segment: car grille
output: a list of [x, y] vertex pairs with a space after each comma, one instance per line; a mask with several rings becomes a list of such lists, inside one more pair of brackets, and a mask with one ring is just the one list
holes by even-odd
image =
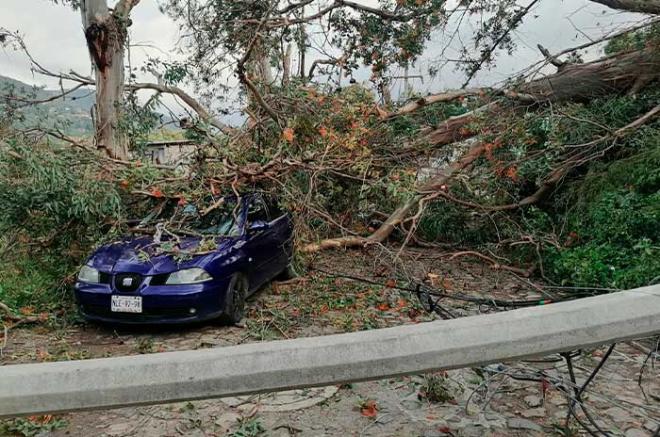
[[126, 273], [121, 273], [114, 276], [114, 283], [115, 289], [121, 292], [134, 292], [138, 289], [141, 284], [143, 280], [142, 276], [140, 274]]

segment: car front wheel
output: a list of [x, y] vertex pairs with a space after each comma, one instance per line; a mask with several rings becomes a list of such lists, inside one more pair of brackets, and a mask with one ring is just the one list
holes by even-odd
[[247, 296], [248, 288], [248, 281], [245, 275], [237, 273], [232, 276], [230, 281], [225, 299], [225, 303], [223, 311], [219, 318], [221, 323], [230, 325], [238, 323], [245, 316], [245, 300]]

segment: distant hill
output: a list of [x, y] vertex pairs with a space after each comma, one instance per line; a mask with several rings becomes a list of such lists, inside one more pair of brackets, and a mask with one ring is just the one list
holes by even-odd
[[[93, 134], [91, 111], [96, 99], [95, 89], [83, 87], [53, 101], [25, 108], [21, 111], [26, 119], [20, 124], [33, 127], [37, 125], [51, 128], [57, 125], [62, 132], [70, 136], [81, 137]], [[51, 97], [61, 95], [63, 90], [50, 90], [25, 83], [15, 79], [0, 75], [0, 96], [11, 94], [24, 97], [33, 100], [45, 100]], [[177, 119], [172, 117], [164, 106], [156, 108], [162, 122], [165, 126], [163, 130], [170, 132], [181, 132]]]
[[[90, 111], [95, 101], [95, 93], [94, 89], [81, 88], [73, 92], [50, 102], [27, 108], [23, 112], [25, 118], [24, 125], [31, 126], [38, 124], [48, 127], [57, 126], [69, 135], [80, 136], [92, 133], [92, 120]], [[0, 75], [0, 95], [12, 94], [36, 100], [43, 100], [61, 94], [62, 90], [50, 90], [38, 87], [7, 77]]]

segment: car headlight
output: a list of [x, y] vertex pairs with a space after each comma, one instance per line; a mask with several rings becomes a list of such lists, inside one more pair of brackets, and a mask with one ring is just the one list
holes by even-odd
[[95, 284], [100, 283], [100, 275], [98, 270], [94, 268], [87, 265], [84, 265], [80, 270], [78, 276], [78, 280], [82, 282], [91, 283]]
[[170, 274], [165, 283], [167, 285], [193, 284], [198, 283], [205, 282], [211, 280], [212, 278], [206, 271], [200, 268], [193, 268], [176, 271]]

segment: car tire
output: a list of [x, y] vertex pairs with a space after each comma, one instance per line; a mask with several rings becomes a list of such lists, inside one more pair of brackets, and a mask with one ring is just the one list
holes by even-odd
[[246, 276], [241, 273], [235, 273], [231, 279], [226, 293], [224, 309], [218, 320], [223, 324], [232, 325], [239, 323], [245, 315], [245, 302], [248, 292], [249, 284]]

